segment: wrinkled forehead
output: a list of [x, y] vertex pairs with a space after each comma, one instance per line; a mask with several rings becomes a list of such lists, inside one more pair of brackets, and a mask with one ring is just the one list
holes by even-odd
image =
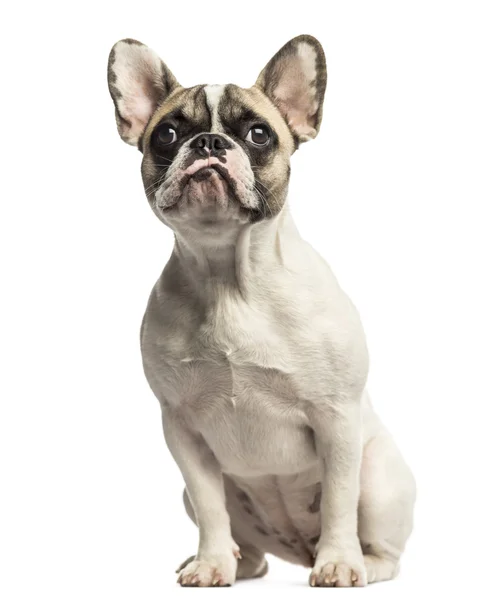
[[255, 87], [247, 89], [231, 84], [225, 85], [200, 85], [190, 88], [177, 88], [154, 113], [146, 129], [142, 144], [146, 146], [154, 128], [165, 120], [176, 115], [202, 127], [202, 131], [209, 132], [225, 132], [230, 125], [243, 121], [254, 122], [266, 122], [276, 133], [284, 150], [292, 154], [295, 146], [294, 139], [287, 124], [278, 110], [262, 91]]

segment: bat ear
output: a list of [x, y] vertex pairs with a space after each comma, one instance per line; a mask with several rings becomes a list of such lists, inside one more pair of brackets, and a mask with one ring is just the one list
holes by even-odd
[[123, 141], [136, 146], [150, 118], [156, 109], [179, 84], [171, 72], [153, 50], [137, 41], [130, 39], [125, 39], [116, 43], [111, 50], [108, 63], [108, 80], [109, 90], [115, 106], [117, 127]]
[[323, 103], [327, 79], [326, 63], [324, 53], [321, 45], [313, 36], [302, 35], [293, 39], [283, 46], [264, 68], [255, 84], [268, 96], [281, 112], [295, 136], [302, 142], [312, 139], [317, 135], [321, 124]]

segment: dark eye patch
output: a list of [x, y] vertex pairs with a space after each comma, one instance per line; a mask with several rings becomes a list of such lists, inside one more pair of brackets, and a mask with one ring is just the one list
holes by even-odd
[[234, 107], [234, 110], [224, 111], [221, 121], [224, 128], [229, 135], [243, 139], [245, 139], [251, 127], [265, 125], [272, 134], [272, 138], [275, 138], [278, 144], [278, 138], [272, 128], [263, 117], [247, 107], [237, 106], [239, 107]]
[[[182, 146], [190, 139], [198, 133], [209, 130], [211, 125], [211, 118], [207, 107], [206, 96], [203, 84], [183, 91], [179, 97], [181, 103], [170, 112], [161, 115], [158, 123], [154, 126], [146, 152], [152, 157], [156, 166], [163, 168], [169, 167]], [[167, 125], [176, 131], [176, 140], [168, 146], [156, 142], [155, 138], [158, 134], [158, 130]]]
[[[221, 123], [226, 133], [237, 143], [241, 146], [248, 156], [252, 165], [256, 167], [261, 167], [267, 165], [273, 155], [279, 147], [279, 139], [274, 129], [266, 119], [248, 106], [242, 103], [241, 96], [236, 93], [234, 86], [227, 86], [224, 91], [219, 107], [219, 112]], [[254, 126], [265, 126], [268, 130], [270, 134], [270, 139], [268, 144], [264, 146], [255, 146], [245, 141], [249, 131]]]
[[[273, 154], [278, 148], [279, 142], [277, 134], [265, 119], [247, 107], [239, 107], [235, 106], [233, 111], [224, 111], [225, 114], [221, 115], [221, 121], [225, 131], [237, 144], [241, 146], [248, 156], [252, 165], [260, 167], [266, 165], [270, 160]], [[254, 126], [266, 128], [270, 135], [269, 143], [264, 146], [256, 146], [247, 142], [246, 139], [250, 130]]]
[[[210, 122], [208, 116], [197, 121], [189, 118], [182, 110], [178, 108], [164, 116], [160, 119], [159, 123], [155, 126], [150, 138], [149, 148], [156, 166], [162, 169], [167, 169], [171, 164], [182, 146], [197, 134], [210, 128]], [[159, 143], [159, 132], [166, 128], [167, 126], [176, 131], [176, 141], [168, 146]]]

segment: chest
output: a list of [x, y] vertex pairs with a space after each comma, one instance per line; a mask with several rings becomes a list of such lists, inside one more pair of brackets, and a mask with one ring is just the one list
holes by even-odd
[[325, 328], [313, 326], [313, 320], [286, 318], [273, 304], [262, 308], [236, 301], [225, 301], [215, 305], [213, 311], [199, 315], [179, 311], [173, 319], [165, 319], [163, 311], [143, 328], [142, 347], [146, 375], [153, 390], [160, 400], [180, 412], [193, 429], [200, 433], [221, 463], [225, 472], [247, 474], [255, 476], [265, 473], [288, 474], [298, 472], [317, 460], [312, 432], [304, 410], [306, 399], [320, 393], [318, 388], [336, 384], [336, 370], [330, 362]]
[[237, 364], [226, 356], [215, 360], [199, 360], [186, 362], [180, 384], [179, 403], [176, 407], [195, 431], [199, 432], [221, 464], [225, 473], [248, 475], [254, 477], [265, 473], [283, 475], [297, 472], [316, 460], [313, 433], [289, 376], [273, 368], [266, 368], [245, 364]]
[[148, 334], [153, 340], [150, 349], [144, 335], [144, 362], [148, 379], [157, 395], [182, 414], [187, 423], [203, 437], [220, 462], [225, 472], [257, 475], [264, 472], [281, 474], [295, 472], [316, 460], [312, 433], [296, 390], [296, 362], [282, 329], [275, 326], [276, 321], [253, 309], [245, 310], [241, 307], [225, 306], [191, 328], [180, 328], [171, 339], [157, 335], [155, 326]]

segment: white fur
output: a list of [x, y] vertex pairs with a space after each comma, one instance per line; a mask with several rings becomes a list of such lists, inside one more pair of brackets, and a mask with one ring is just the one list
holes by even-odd
[[221, 131], [222, 129], [218, 115], [218, 108], [221, 97], [224, 91], [225, 85], [207, 85], [205, 88], [205, 92], [207, 100], [207, 104], [211, 115], [211, 132]]
[[[200, 530], [197, 555], [182, 565], [179, 580], [184, 585], [227, 585], [239, 577], [251, 577], [266, 572], [265, 552], [311, 567], [310, 585], [360, 586], [396, 576], [402, 550], [411, 531], [415, 491], [413, 478], [386, 429], [375, 414], [365, 390], [368, 362], [364, 333], [356, 310], [339, 286], [327, 264], [298, 233], [286, 203], [277, 215], [251, 224], [248, 210], [261, 208], [252, 166], [242, 147], [231, 139], [226, 155], [195, 158], [191, 166], [192, 139], [183, 144], [155, 194], [149, 193], [155, 213], [175, 230], [175, 249], [150, 297], [140, 336], [145, 374], [161, 405], [165, 439], [186, 483], [185, 508]], [[301, 141], [316, 136], [324, 72], [317, 73], [317, 54], [306, 36], [296, 43], [295, 52], [281, 53], [282, 73], [272, 96]], [[158, 90], [149, 85], [164, 68], [145, 48], [122, 42], [117, 48], [113, 69], [118, 85], [112, 92], [121, 117], [120, 131], [127, 141], [135, 143], [151, 108], [141, 97], [150, 90], [155, 104]], [[219, 108], [224, 86], [205, 86], [213, 131], [220, 131]], [[192, 176], [200, 167], [213, 166], [217, 172], [208, 174], [206, 181]], [[246, 558], [238, 569], [239, 546]], [[260, 75], [258, 86], [264, 90], [266, 82]], [[217, 171], [217, 160], [228, 173]]]
[[[368, 366], [364, 336], [356, 310], [337, 283], [325, 261], [299, 236], [286, 205], [276, 218], [253, 225], [241, 223], [230, 224], [229, 242], [211, 247], [197, 232], [186, 240], [178, 236], [173, 256], [153, 291], [142, 328], [142, 349], [146, 376], [162, 407], [166, 441], [183, 475], [200, 535], [198, 555], [181, 570], [180, 581], [186, 585], [194, 580], [209, 586], [216, 575], [224, 583], [232, 583], [236, 575], [236, 543], [247, 548], [263, 545], [263, 549], [307, 565], [305, 546], [287, 555], [273, 536], [264, 542], [255, 538], [253, 522], [248, 525], [240, 508], [226, 508], [223, 476], [250, 494], [272, 528], [294, 537], [320, 534], [311, 585], [361, 585], [396, 575], [399, 558], [412, 527], [413, 479], [385, 428], [376, 416], [364, 389]], [[305, 491], [318, 480], [322, 485], [321, 518], [309, 514]]]

